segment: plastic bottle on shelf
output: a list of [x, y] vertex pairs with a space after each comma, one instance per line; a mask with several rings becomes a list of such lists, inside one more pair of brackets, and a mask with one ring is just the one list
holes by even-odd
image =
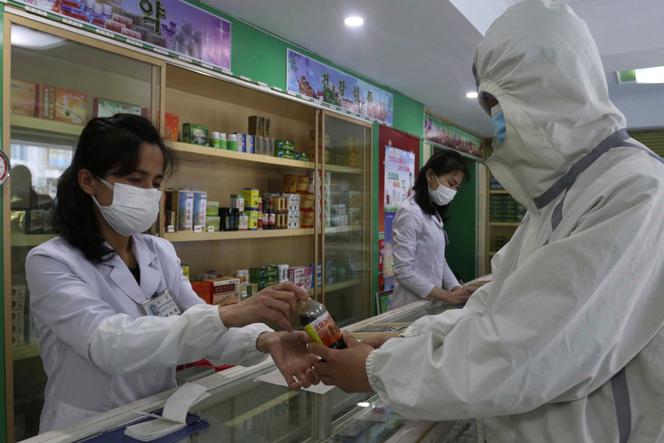
[[237, 151], [238, 149], [238, 144], [237, 135], [235, 134], [229, 134], [227, 137], [227, 149], [230, 151]]
[[298, 311], [300, 322], [306, 332], [313, 342], [320, 343], [332, 349], [343, 349], [347, 347], [343, 339], [343, 334], [327, 310], [324, 305], [312, 299], [299, 301]]

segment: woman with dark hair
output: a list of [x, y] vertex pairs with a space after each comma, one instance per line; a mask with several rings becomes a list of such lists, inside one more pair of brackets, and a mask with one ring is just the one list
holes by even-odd
[[[176, 365], [207, 358], [214, 362], [249, 365], [256, 363], [269, 352], [292, 389], [308, 385], [306, 370], [314, 363], [306, 351], [306, 334], [293, 332], [289, 321], [299, 299], [308, 299], [306, 292], [289, 283], [267, 289], [239, 304], [221, 307], [204, 304], [183, 275], [173, 246], [161, 238], [143, 234], [156, 220], [159, 210], [162, 180], [174, 169], [174, 156], [162, 140], [157, 129], [146, 118], [119, 113], [113, 117], [91, 119], [81, 134], [72, 164], [62, 175], [58, 184], [54, 225], [60, 236], [31, 250], [27, 258], [26, 270], [30, 293], [31, 311], [35, 317], [40, 343], [40, 352], [48, 378], [40, 426], [41, 432], [65, 427], [96, 414], [174, 387]], [[260, 322], [267, 322], [290, 332], [276, 332]]]
[[424, 298], [428, 298], [454, 304], [462, 304], [469, 298], [470, 292], [461, 286], [445, 260], [446, 235], [444, 231], [444, 225], [446, 210], [459, 188], [470, 175], [461, 155], [451, 151], [440, 151], [431, 157], [417, 175], [413, 189], [414, 194], [405, 201], [397, 211], [393, 227], [393, 254], [396, 285], [392, 298], [391, 308], [399, 307]]

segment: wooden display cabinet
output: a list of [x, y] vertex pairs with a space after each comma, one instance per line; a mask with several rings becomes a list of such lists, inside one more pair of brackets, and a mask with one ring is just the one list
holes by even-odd
[[[70, 163], [83, 125], [11, 113], [11, 78], [83, 92], [87, 95], [86, 121], [93, 116], [92, 101], [98, 97], [139, 105], [152, 121], [163, 129], [166, 112], [177, 114], [180, 122], [207, 125], [210, 131], [248, 133], [248, 116], [257, 115], [271, 118], [271, 138], [293, 141], [297, 150], [308, 154], [308, 161], [283, 159], [270, 156], [229, 151], [175, 141], [169, 142], [179, 163], [164, 187], [196, 189], [207, 192], [209, 200], [219, 201], [221, 206], [228, 206], [230, 196], [247, 187], [259, 189], [263, 192], [281, 192], [283, 174], [310, 174], [315, 185], [315, 227], [302, 229], [225, 232], [164, 232], [162, 211], [158, 233], [173, 243], [182, 262], [189, 265], [192, 278], [211, 269], [227, 275], [237, 270], [270, 264], [322, 265], [320, 284], [309, 293], [330, 305], [330, 311], [343, 324], [370, 316], [371, 163], [372, 124], [328, 110], [319, 105], [227, 76], [185, 69], [178, 61], [145, 54], [93, 38], [83, 31], [69, 31], [5, 11], [4, 39], [12, 42], [12, 31], [18, 29], [47, 36], [52, 46], [36, 49], [13, 45], [4, 52], [3, 149], [15, 166], [24, 164], [33, 175], [23, 191], [29, 193], [31, 187], [52, 205], [57, 178]], [[45, 378], [35, 337], [14, 343], [17, 318], [12, 307], [12, 293], [26, 287], [24, 264], [29, 249], [53, 237], [52, 231], [32, 232], [17, 221], [16, 212], [23, 209], [16, 202], [17, 178], [3, 186], [6, 393], [8, 440], [27, 438], [37, 433]], [[352, 220], [330, 222], [328, 203], [353, 208]], [[325, 149], [338, 149], [349, 154], [347, 163], [325, 160]], [[344, 198], [334, 200], [328, 191], [333, 185], [351, 194], [352, 204]], [[29, 325], [29, 308], [24, 308], [20, 323]], [[24, 289], [24, 305], [28, 307], [27, 293]]]
[[491, 261], [493, 257], [512, 237], [522, 218], [525, 213], [525, 209], [513, 199], [509, 193], [505, 190], [493, 179], [487, 167], [486, 172], [486, 209], [486, 242], [485, 273], [491, 272]]

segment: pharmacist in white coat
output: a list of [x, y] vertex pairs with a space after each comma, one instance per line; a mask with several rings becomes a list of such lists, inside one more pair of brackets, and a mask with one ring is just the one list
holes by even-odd
[[393, 226], [393, 256], [396, 285], [390, 303], [392, 309], [426, 298], [453, 304], [462, 304], [469, 298], [470, 292], [461, 286], [445, 259], [447, 237], [444, 227], [445, 213], [459, 188], [470, 174], [460, 154], [450, 151], [439, 151], [433, 155], [419, 172], [413, 188], [414, 193], [398, 209]]
[[137, 116], [120, 114], [110, 118], [93, 119], [83, 130], [71, 165], [59, 180], [54, 223], [61, 235], [33, 249], [27, 257], [27, 276], [30, 293], [30, 307], [36, 321], [43, 364], [48, 378], [39, 432], [67, 427], [96, 414], [175, 387], [175, 365], [206, 358], [218, 363], [251, 365], [259, 362], [269, 352], [294, 390], [307, 383], [304, 373], [313, 361], [306, 353], [304, 333], [273, 332], [263, 321], [290, 331], [289, 319], [298, 299], [307, 299], [307, 294], [290, 284], [266, 290], [245, 302], [222, 308], [204, 304], [183, 275], [174, 249], [170, 243], [157, 237], [140, 234], [155, 222], [159, 208], [161, 180], [172, 169], [173, 157], [150, 121]]
[[565, 3], [546, 0], [527, 0], [513, 6], [490, 27], [476, 54], [476, 74], [482, 107], [492, 115], [495, 129], [493, 153], [486, 161], [493, 175], [528, 212], [511, 240], [492, 261], [493, 281], [475, 292], [465, 307], [414, 321], [403, 337], [388, 340], [376, 351], [349, 338], [343, 351], [311, 348], [327, 360], [316, 364], [316, 371], [325, 382], [337, 384], [350, 391], [374, 389], [397, 412], [408, 418], [434, 420], [481, 417], [487, 443], [556, 442], [602, 442], [613, 443], [662, 442], [664, 437], [664, 181], [663, 159], [628, 135], [624, 116], [610, 101], [605, 74], [596, 45], [586, 25]]

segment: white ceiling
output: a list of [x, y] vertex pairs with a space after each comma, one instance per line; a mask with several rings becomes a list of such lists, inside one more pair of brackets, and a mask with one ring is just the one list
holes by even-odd
[[[475, 89], [471, 69], [475, 48], [483, 36], [449, 0], [206, 0], [208, 4], [312, 51], [328, 59], [377, 81], [423, 103], [434, 112], [482, 135], [490, 135], [490, 122], [475, 101], [466, 99], [464, 92]], [[586, 19], [602, 54], [614, 102], [626, 113], [630, 127], [664, 126], [664, 86], [618, 85], [615, 79], [615, 70], [664, 65], [664, 0], [567, 0], [582, 18]], [[451, 0], [482, 29], [509, 5], [519, 0]], [[365, 25], [359, 29], [347, 29], [341, 20], [346, 16], [353, 13], [365, 16]], [[467, 10], [484, 13], [479, 20]]]

